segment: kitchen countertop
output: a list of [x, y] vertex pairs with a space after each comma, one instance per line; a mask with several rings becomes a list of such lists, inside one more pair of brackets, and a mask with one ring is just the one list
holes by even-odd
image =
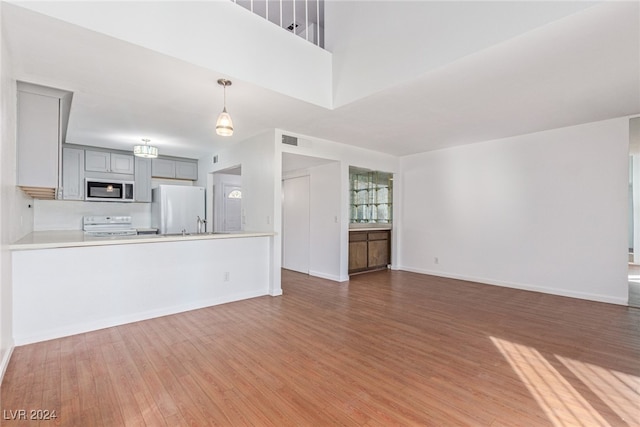
[[217, 233], [207, 233], [187, 235], [168, 235], [152, 234], [128, 236], [98, 237], [86, 235], [82, 230], [66, 230], [64, 231], [36, 231], [29, 234], [8, 246], [10, 250], [30, 250], [60, 248], [75, 247], [130, 244], [143, 243], [155, 243], [200, 240], [255, 237], [272, 236], [276, 233], [262, 232]]

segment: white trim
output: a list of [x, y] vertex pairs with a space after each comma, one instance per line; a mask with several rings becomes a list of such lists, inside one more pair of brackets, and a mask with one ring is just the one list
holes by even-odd
[[14, 349], [14, 345], [11, 345], [7, 350], [4, 355], [1, 361], [0, 362], [0, 384], [2, 384], [6, 370], [10, 361]]
[[348, 276], [344, 277], [336, 275], [328, 274], [316, 271], [309, 271], [309, 275], [311, 276], [329, 280], [337, 282], [344, 282], [349, 280]]
[[568, 291], [560, 289], [537, 286], [525, 284], [499, 281], [483, 278], [473, 277], [437, 271], [428, 270], [403, 266], [398, 266], [397, 270], [460, 280], [468, 281], [482, 284], [505, 287], [514, 289], [537, 292], [554, 295], [568, 297], [585, 300], [628, 306], [628, 298], [616, 298], [604, 295]]

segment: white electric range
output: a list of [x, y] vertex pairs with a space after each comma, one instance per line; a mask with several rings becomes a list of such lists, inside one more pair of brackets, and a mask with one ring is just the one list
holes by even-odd
[[86, 235], [98, 237], [126, 236], [137, 235], [137, 230], [132, 225], [132, 220], [131, 216], [83, 216], [83, 229]]

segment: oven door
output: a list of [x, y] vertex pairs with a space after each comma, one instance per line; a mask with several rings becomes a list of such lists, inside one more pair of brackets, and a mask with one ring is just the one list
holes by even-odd
[[127, 197], [132, 193], [133, 183], [129, 182], [125, 182], [93, 179], [86, 179], [85, 200], [102, 201], [132, 201]]

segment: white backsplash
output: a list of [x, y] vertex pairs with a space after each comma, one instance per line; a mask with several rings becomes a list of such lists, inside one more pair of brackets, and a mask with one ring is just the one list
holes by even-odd
[[58, 200], [34, 200], [34, 231], [57, 230], [82, 230], [82, 217], [88, 215], [131, 215], [133, 227], [142, 228], [150, 227], [151, 221], [150, 215], [151, 209], [151, 203], [129, 203], [107, 202], [93, 202]]

